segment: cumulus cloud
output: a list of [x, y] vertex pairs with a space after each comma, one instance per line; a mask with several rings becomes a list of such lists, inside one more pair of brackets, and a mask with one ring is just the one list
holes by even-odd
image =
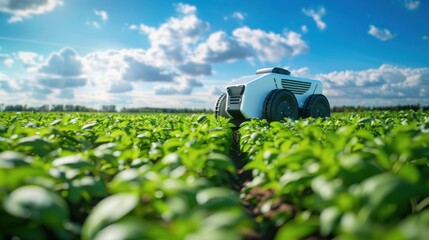
[[22, 64], [25, 69], [29, 72], [37, 72], [38, 69], [40, 64], [43, 62], [44, 58], [43, 56], [33, 52], [28, 52], [20, 51], [14, 54], [15, 59], [19, 60]]
[[237, 11], [232, 14], [232, 18], [242, 21], [245, 19], [246, 15], [246, 14], [242, 12]]
[[[196, 6], [181, 3], [176, 5], [176, 11], [179, 15], [168, 19], [158, 27], [150, 26], [143, 24], [138, 25], [134, 24], [129, 26], [129, 30], [138, 30], [142, 34], [147, 36], [151, 45], [145, 52], [146, 57], [144, 62], [156, 67], [169, 66], [174, 69], [180, 74], [196, 76], [209, 75], [212, 73], [210, 64], [220, 62], [230, 62], [244, 59], [251, 60], [257, 59], [264, 62], [268, 61], [275, 62], [285, 57], [292, 57], [303, 53], [308, 50], [308, 46], [298, 33], [292, 31], [280, 34], [247, 27], [236, 28], [231, 35], [223, 31], [217, 31], [212, 33], [206, 38], [207, 33], [210, 27], [209, 23], [205, 22], [198, 18]], [[245, 13], [239, 12], [234, 13], [235, 18], [241, 19], [245, 19]]]
[[5, 80], [1, 80], [1, 74], [0, 76], [0, 90], [4, 90], [3, 91], [8, 93], [13, 92], [15, 92], [15, 88], [14, 90], [10, 85], [9, 82]]
[[249, 57], [253, 55], [253, 50], [250, 45], [242, 41], [240, 42], [233, 38], [229, 37], [226, 33], [222, 31], [218, 31], [211, 34], [207, 40], [204, 43], [200, 44], [196, 50], [196, 58], [206, 62], [216, 62], [233, 61]]
[[368, 34], [369, 34], [382, 41], [386, 41], [391, 39], [395, 36], [387, 29], [380, 29], [373, 25], [370, 25], [369, 28]]
[[32, 97], [40, 99], [43, 94], [47, 95], [52, 93], [45, 89], [59, 89], [61, 93], [56, 95], [56, 97], [69, 99], [74, 98], [73, 88], [86, 86], [88, 81], [86, 77], [83, 73], [83, 67], [82, 60], [74, 50], [70, 48], [63, 48], [57, 52], [53, 52], [46, 60], [46, 61], [39, 66], [37, 70], [36, 81], [38, 88], [43, 90], [42, 92], [35, 90], [32, 85], [33, 91], [38, 93]]
[[256, 58], [263, 62], [276, 62], [286, 57], [292, 57], [303, 53], [307, 51], [308, 47], [304, 40], [302, 40], [301, 35], [293, 31], [280, 34], [265, 31], [258, 29], [252, 29], [246, 26], [234, 30], [231, 37], [222, 31], [212, 33], [206, 41], [197, 47], [195, 56], [197, 60], [208, 62], [219, 62], [234, 61], [249, 58]]
[[124, 59], [128, 66], [125, 71], [123, 75], [122, 79], [128, 81], [133, 81], [154, 82], [170, 82], [174, 79], [175, 74], [169, 71], [149, 64], [143, 61], [140, 61], [131, 57], [127, 57]]
[[34, 15], [39, 15], [51, 11], [58, 6], [63, 5], [63, 0], [0, 0], [0, 12], [4, 12], [12, 15], [12, 17], [7, 21], [12, 23], [21, 21], [27, 18], [31, 18]]
[[420, 5], [420, 1], [418, 0], [404, 0], [404, 6], [409, 10], [413, 10], [418, 9]]
[[4, 62], [3, 63], [6, 67], [11, 68], [13, 65], [15, 61], [14, 60], [9, 54], [0, 54], [0, 62]]
[[109, 87], [111, 88], [107, 91], [110, 93], [124, 93], [129, 92], [133, 90], [133, 86], [130, 83], [126, 82], [115, 82]]
[[7, 75], [1, 72], [0, 73], [0, 92], [1, 90], [7, 93], [13, 93], [21, 91], [20, 87], [19, 86], [15, 80], [11, 78]]
[[109, 17], [108, 18], [108, 13], [106, 11], [102, 10], [94, 10], [94, 14], [100, 18], [100, 20], [103, 20], [101, 21], [105, 22], [107, 21]]
[[186, 62], [178, 67], [178, 68], [182, 74], [190, 75], [191, 76], [210, 75], [211, 75], [212, 72], [211, 65], [206, 63], [190, 62]]
[[209, 91], [210, 95], [218, 96], [225, 92], [225, 90], [219, 87], [211, 86], [213, 87], [209, 87]]
[[308, 27], [306, 25], [302, 25], [301, 28], [302, 33], [307, 33], [308, 31]]
[[50, 88], [42, 86], [36, 85], [31, 85], [29, 86], [25, 86], [26, 90], [26, 92], [31, 92], [30, 97], [35, 99], [38, 100], [46, 100], [50, 94], [54, 93], [54, 91]]
[[98, 20], [89, 20], [85, 23], [89, 25], [90, 25], [95, 28], [100, 29], [102, 26], [102, 24], [107, 22], [109, 17], [108, 13], [106, 11], [102, 10], [94, 10], [94, 14], [100, 19]]
[[62, 89], [57, 95], [58, 98], [65, 99], [73, 99], [75, 98], [74, 91], [71, 89]]
[[54, 53], [50, 55], [45, 63], [39, 68], [39, 72], [45, 74], [63, 77], [67, 77], [80, 76], [82, 73], [82, 64], [76, 52], [72, 49], [68, 48], [64, 48], [59, 51]]
[[8, 58], [4, 60], [3, 63], [6, 67], [11, 68], [13, 65], [15, 61], [11, 58]]
[[178, 11], [180, 13], [187, 15], [191, 14], [195, 14], [196, 10], [196, 7], [191, 5], [182, 3], [178, 3], [176, 6], [176, 11]]
[[169, 64], [176, 65], [182, 63], [189, 55], [192, 49], [192, 45], [202, 38], [209, 28], [209, 24], [198, 18], [196, 14], [196, 8], [197, 7], [185, 4], [178, 4], [176, 10], [183, 15], [176, 17], [172, 17], [169, 19], [158, 28], [153, 27], [142, 24], [139, 27], [140, 32], [148, 36], [151, 46], [147, 51], [151, 58], [158, 60], [159, 65]]
[[51, 78], [39, 78], [38, 81], [40, 84], [46, 87], [59, 89], [72, 88], [81, 87], [86, 85], [87, 79], [83, 78], [68, 78], [55, 77]]
[[343, 71], [336, 71], [324, 74], [310, 75], [308, 68], [299, 69], [291, 72], [295, 75], [309, 78], [320, 79], [324, 84], [324, 93], [337, 105], [354, 105], [358, 104], [373, 105], [396, 104], [407, 104], [414, 103], [429, 104], [429, 68], [408, 68], [384, 64], [378, 68], [368, 69], [360, 71], [353, 71], [349, 70]]
[[225, 15], [224, 20], [234, 19], [238, 21], [240, 23], [242, 23], [245, 19], [247, 15], [246, 13], [238, 11], [236, 11], [231, 14], [232, 15], [226, 16]]
[[258, 59], [262, 61], [276, 62], [286, 57], [292, 57], [303, 53], [307, 51], [308, 47], [306, 43], [301, 39], [301, 35], [293, 31], [287, 32], [281, 35], [276, 33], [270, 32], [266, 32], [262, 30], [258, 29], [251, 29], [248, 27], [241, 27], [233, 31], [233, 35], [238, 42], [245, 45], [249, 46], [255, 54]]
[[194, 79], [184, 79], [177, 85], [171, 85], [159, 86], [155, 88], [155, 93], [158, 95], [190, 95], [195, 87], [202, 87], [203, 85], [202, 83]]
[[317, 10], [313, 9], [302, 9], [303, 13], [307, 16], [312, 17], [315, 22], [317, 26], [320, 30], [322, 30], [326, 29], [327, 25], [326, 24], [322, 19], [322, 18], [326, 13], [326, 9], [323, 7], [319, 7]]

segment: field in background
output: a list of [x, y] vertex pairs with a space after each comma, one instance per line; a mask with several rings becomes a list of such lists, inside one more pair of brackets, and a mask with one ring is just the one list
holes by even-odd
[[347, 239], [423, 239], [429, 235], [429, 118], [429, 112], [413, 111], [391, 112], [390, 111], [335, 114], [329, 120], [313, 119], [268, 123], [264, 120], [251, 120], [234, 131], [226, 118], [215, 119], [210, 115], [163, 115], [75, 113], [0, 113], [0, 239], [9, 239], [14, 236], [24, 239], [178, 239], [329, 239], [335, 237]]

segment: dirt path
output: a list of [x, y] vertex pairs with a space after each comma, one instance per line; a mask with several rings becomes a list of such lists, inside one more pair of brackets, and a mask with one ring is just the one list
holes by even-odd
[[[253, 218], [255, 227], [254, 231], [246, 233], [245, 238], [246, 240], [267, 239], [273, 239], [278, 229], [271, 221], [267, 216], [263, 216], [263, 224], [256, 222], [256, 218], [261, 217], [261, 205], [269, 198], [273, 195], [273, 191], [266, 190], [264, 191], [259, 188], [254, 188], [243, 198], [241, 198], [241, 202], [244, 207], [250, 216]], [[243, 168], [246, 163], [245, 154], [240, 151], [240, 135], [238, 130], [234, 130], [233, 141], [230, 152], [230, 155], [233, 161], [237, 170], [237, 178], [233, 180], [233, 188], [239, 194], [243, 193], [242, 190], [246, 183], [252, 180], [252, 175], [251, 171], [244, 171]], [[255, 202], [255, 199], [257, 203], [252, 204], [251, 201]]]

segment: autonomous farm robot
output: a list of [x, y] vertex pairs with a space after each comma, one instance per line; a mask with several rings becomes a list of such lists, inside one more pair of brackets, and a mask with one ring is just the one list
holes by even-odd
[[295, 120], [301, 117], [326, 118], [330, 117], [330, 106], [328, 100], [322, 93], [322, 83], [319, 81], [291, 76], [289, 71], [285, 69], [275, 67], [273, 68], [266, 68], [257, 70], [255, 75], [244, 76], [232, 81], [226, 88], [226, 92], [220, 95], [215, 105], [215, 116], [222, 116], [228, 118], [232, 118], [232, 122], [236, 124], [252, 118], [266, 119], [269, 121], [280, 121], [289, 118]]

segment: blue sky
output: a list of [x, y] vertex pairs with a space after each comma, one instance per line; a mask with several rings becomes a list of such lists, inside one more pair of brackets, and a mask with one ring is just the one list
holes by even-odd
[[158, 107], [180, 107], [211, 108], [228, 82], [237, 77], [252, 74], [259, 68], [277, 66], [288, 68], [294, 75], [318, 79], [324, 83], [324, 91], [332, 105], [362, 105], [429, 104], [429, 2], [420, 0], [340, 1], [327, 0], [237, 1], [216, 0], [193, 1], [55, 0], [0, 0], [0, 104], [24, 104], [38, 106], [44, 104], [76, 104], [97, 107], [107, 104], [129, 107], [149, 106]]

